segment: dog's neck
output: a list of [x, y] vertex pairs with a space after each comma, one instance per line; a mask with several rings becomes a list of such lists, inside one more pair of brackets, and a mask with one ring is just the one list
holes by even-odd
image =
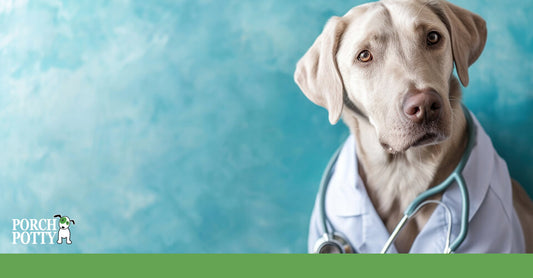
[[[356, 113], [350, 113], [349, 108], [342, 118], [355, 137], [360, 177], [364, 182], [369, 196], [377, 212], [390, 232], [394, 229], [407, 206], [422, 192], [442, 182], [451, 174], [461, 158], [467, 142], [467, 132], [466, 122], [460, 102], [461, 96], [461, 91], [457, 78], [453, 77], [450, 80], [450, 99], [455, 100], [451, 102], [452, 106], [452, 133], [448, 139], [436, 145], [418, 147], [409, 149], [403, 153], [391, 154], [384, 149], [379, 142], [375, 129], [368, 121]], [[420, 211], [419, 215], [407, 226], [398, 238], [395, 244], [399, 252], [408, 252], [413, 241], [416, 236], [426, 223], [435, 208], [429, 206]], [[435, 196], [436, 200], [442, 196]]]

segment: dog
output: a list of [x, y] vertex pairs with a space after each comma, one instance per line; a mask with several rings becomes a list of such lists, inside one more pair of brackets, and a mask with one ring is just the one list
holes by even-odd
[[75, 224], [74, 220], [69, 218], [68, 216], [54, 215], [54, 217], [58, 217], [60, 218], [59, 225], [58, 238], [57, 242], [58, 244], [62, 244], [62, 239], [65, 238], [67, 244], [72, 244], [72, 242], [70, 238], [71, 237], [71, 233], [69, 227], [70, 227], [70, 223]]
[[[461, 103], [461, 84], [466, 87], [469, 82], [468, 68], [478, 59], [484, 48], [487, 37], [486, 23], [480, 16], [448, 2], [437, 0], [384, 0], [354, 7], [342, 17], [332, 17], [314, 43], [297, 64], [294, 79], [306, 97], [314, 103], [327, 109], [330, 123], [335, 125], [341, 117], [350, 130], [357, 159], [355, 172], [361, 177], [366, 194], [389, 234], [403, 216], [402, 212], [420, 193], [444, 181], [452, 172], [461, 159], [467, 144], [468, 130]], [[494, 152], [505, 176], [501, 184], [490, 184], [493, 191], [501, 192], [496, 198], [509, 195], [509, 208], [498, 208], [498, 204], [486, 202], [477, 205], [496, 206], [492, 208], [516, 220], [516, 225], [508, 228], [508, 233], [514, 235], [513, 244], [521, 245], [520, 249], [479, 249], [465, 247], [462, 252], [533, 252], [533, 204], [522, 187], [509, 176], [505, 162]], [[436, 209], [435, 207], [424, 207], [399, 235], [395, 243], [397, 252], [408, 253], [416, 239]], [[478, 223], [481, 218], [471, 211], [470, 225], [490, 228], [489, 223]], [[469, 233], [471, 244], [484, 245], [483, 241], [475, 243], [475, 233]], [[498, 237], [512, 237], [503, 232], [493, 235], [495, 243]], [[328, 188], [328, 194], [346, 199], [346, 194], [336, 194]], [[331, 224], [335, 226], [335, 214], [327, 210], [328, 218], [334, 218]], [[336, 199], [326, 209], [335, 210]], [[442, 193], [431, 198], [439, 200], [444, 197]], [[468, 190], [477, 191], [467, 181]], [[494, 198], [485, 194], [478, 199]], [[491, 178], [491, 172], [480, 175]], [[452, 74], [455, 66], [458, 78]], [[487, 146], [493, 148], [487, 136]], [[343, 231], [341, 223], [337, 229]], [[357, 200], [347, 200], [350, 204]], [[311, 231], [316, 230], [312, 223]]]

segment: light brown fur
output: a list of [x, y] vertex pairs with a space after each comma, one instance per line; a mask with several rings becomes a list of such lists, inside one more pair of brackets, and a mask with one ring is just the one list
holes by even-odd
[[[360, 166], [358, 170], [364, 182], [371, 200], [389, 232], [396, 226], [405, 208], [418, 194], [443, 181], [453, 170], [459, 161], [466, 145], [466, 123], [461, 106], [461, 89], [458, 79], [452, 74], [454, 63], [461, 83], [468, 86], [468, 67], [477, 60], [484, 47], [486, 39], [486, 28], [484, 20], [477, 15], [444, 1], [395, 1], [391, 0], [366, 4], [354, 8], [342, 17], [332, 17], [322, 33], [298, 64], [294, 79], [308, 98], [315, 103], [328, 109], [330, 123], [335, 124], [341, 116], [356, 139], [356, 148]], [[439, 121], [430, 127], [416, 125], [402, 116], [402, 101], [409, 92], [427, 88], [435, 90], [444, 101]], [[533, 204], [523, 189], [513, 181], [513, 193], [516, 209], [523, 228], [528, 252], [533, 252]], [[399, 252], [408, 252], [414, 240], [433, 212], [434, 207], [425, 207], [419, 214], [400, 234], [395, 244]], [[424, 45], [428, 31], [437, 31], [442, 37], [441, 45], [429, 48]], [[356, 59], [362, 50], [370, 50], [373, 56], [372, 63], [362, 63]], [[420, 146], [416, 146], [417, 139], [429, 132], [438, 134], [433, 140]], [[345, 101], [352, 102], [359, 112], [353, 110]]]

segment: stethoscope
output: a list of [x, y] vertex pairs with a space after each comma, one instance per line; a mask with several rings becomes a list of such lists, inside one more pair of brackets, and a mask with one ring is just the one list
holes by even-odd
[[[448, 230], [444, 253], [454, 253], [462, 243], [466, 237], [468, 230], [469, 206], [469, 198], [465, 180], [461, 173], [469, 158], [475, 142], [476, 134], [476, 128], [473, 122], [470, 113], [464, 105], [462, 107], [466, 119], [468, 130], [468, 141], [467, 146], [460, 161], [454, 170], [446, 180], [417, 196], [404, 212], [404, 215], [395, 228], [386, 242], [381, 252], [383, 254], [387, 252], [403, 228], [407, 223], [424, 205], [432, 203], [444, 206], [447, 214]], [[334, 167], [341, 151], [342, 145], [331, 158], [323, 175], [321, 181], [317, 200], [319, 208], [319, 223], [322, 227], [325, 233], [316, 242], [314, 248], [314, 253], [356, 253], [344, 236], [336, 232], [333, 228], [329, 229], [325, 209], [325, 197], [328, 185], [334, 172]], [[449, 243], [451, 235], [451, 211], [445, 204], [440, 201], [432, 200], [425, 200], [429, 197], [442, 192], [450, 186], [455, 181], [458, 185], [461, 193], [462, 201], [461, 228], [458, 236], [453, 243]]]

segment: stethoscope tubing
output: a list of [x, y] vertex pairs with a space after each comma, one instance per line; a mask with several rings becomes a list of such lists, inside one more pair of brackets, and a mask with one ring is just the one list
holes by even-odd
[[[462, 107], [467, 124], [468, 130], [468, 139], [467, 146], [460, 161], [450, 176], [442, 183], [420, 194], [406, 209], [402, 218], [391, 234], [381, 252], [386, 253], [394, 241], [401, 230], [405, 225], [409, 219], [417, 210], [422, 203], [428, 198], [443, 191], [456, 181], [460, 190], [462, 199], [461, 228], [458, 236], [445, 252], [452, 253], [456, 251], [458, 247], [462, 244], [466, 237], [468, 232], [469, 210], [469, 195], [464, 178], [461, 174], [469, 158], [475, 144], [475, 140], [477, 131], [469, 111], [463, 104]], [[325, 197], [328, 185], [334, 171], [335, 164], [344, 145], [341, 145], [336, 151], [330, 160], [321, 180], [319, 191], [318, 202], [320, 207], [319, 220], [327, 238], [333, 238], [334, 231], [329, 231], [327, 224], [327, 217], [325, 209]]]
[[328, 240], [333, 238], [333, 232], [329, 232], [327, 224], [326, 209], [325, 200], [327, 188], [332, 175], [334, 171], [334, 166], [344, 145], [341, 145], [335, 152], [328, 163], [327, 167], [327, 171], [324, 172], [322, 176], [319, 190], [320, 194], [318, 196], [318, 202], [320, 207], [319, 220], [324, 230], [324, 231], [328, 238]]

